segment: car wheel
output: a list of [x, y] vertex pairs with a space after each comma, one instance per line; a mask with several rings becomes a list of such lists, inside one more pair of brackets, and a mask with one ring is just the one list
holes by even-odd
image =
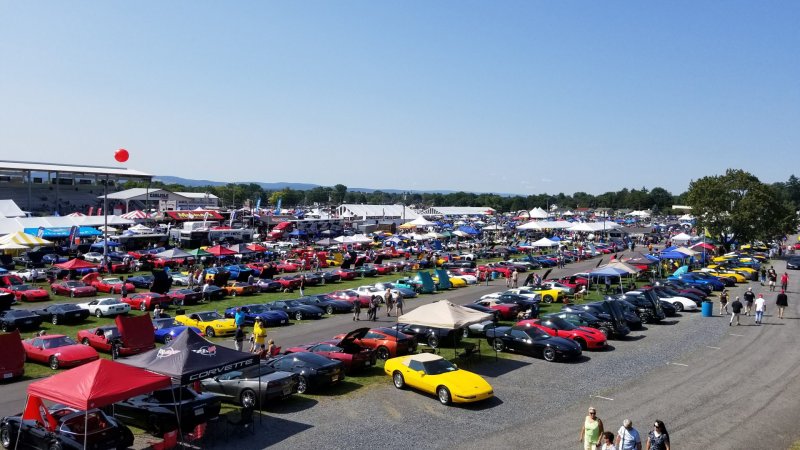
[[546, 361], [551, 362], [553, 362], [556, 358], [556, 350], [551, 347], [546, 347], [543, 351], [543, 357]]
[[390, 353], [387, 347], [381, 346], [376, 351], [376, 355], [378, 359], [385, 360], [389, 358], [390, 357]]
[[300, 394], [304, 394], [308, 389], [308, 383], [306, 377], [302, 375], [300, 375], [298, 379], [297, 388], [297, 392]]
[[437, 396], [440, 402], [444, 405], [449, 405], [451, 401], [451, 397], [450, 392], [445, 386], [439, 386], [437, 389]]
[[673, 305], [679, 313], [684, 311], [684, 307], [682, 303], [678, 302], [673, 303]]
[[75, 293], [75, 291], [70, 291], [70, 297], [73, 298], [76, 296]]
[[164, 344], [167, 345], [171, 343], [172, 337], [168, 334], [167, 333], [164, 337]]
[[427, 342], [430, 347], [437, 348], [439, 345], [439, 340], [438, 336], [433, 335], [429, 335], [427, 339]]
[[494, 339], [492, 344], [495, 350], [499, 352], [501, 352], [505, 350], [505, 346], [504, 342], [500, 339]]
[[49, 365], [52, 370], [57, 370], [59, 367], [59, 363], [60, 365], [58, 358], [55, 356], [51, 356], [49, 359]]
[[470, 337], [469, 328], [467, 327], [465, 327], [462, 332], [462, 337], [464, 338], [468, 338]]
[[607, 339], [611, 334], [611, 330], [610, 329], [605, 327], [602, 327], [598, 329]]
[[575, 343], [576, 342], [580, 345], [582, 350], [586, 350], [588, 346], [587, 345], [586, 341], [585, 341], [582, 339], [575, 339]]
[[215, 332], [213, 328], [211, 327], [207, 327], [205, 331], [206, 336], [209, 337], [215, 337]]
[[147, 311], [147, 307], [146, 302], [143, 301], [139, 306], [140, 311]]
[[48, 450], [62, 450], [62, 448], [63, 448], [61, 443], [57, 441], [54, 441], [50, 443], [48, 447]]
[[15, 448], [16, 438], [14, 433], [10, 425], [6, 424], [0, 428], [0, 445], [5, 449], [11, 450], [11, 449]]
[[98, 307], [95, 312], [95, 316], [98, 318], [102, 318], [103, 315], [100, 309]]
[[244, 389], [240, 395], [240, 403], [243, 407], [247, 408], [251, 408], [255, 407], [256, 403], [256, 394], [253, 390], [249, 389]]
[[51, 317], [51, 322], [53, 325], [57, 325], [58, 323], [58, 316], [55, 314], [54, 313]]
[[405, 387], [405, 383], [403, 375], [398, 371], [393, 372], [393, 382], [394, 386], [398, 389], [402, 389]]
[[84, 345], [89, 346], [90, 344], [90, 342], [88, 338], [84, 338], [81, 340], [81, 344]]
[[295, 319], [298, 320], [298, 321], [303, 319], [303, 317], [302, 312], [300, 312], [298, 311], [295, 315]]
[[543, 298], [543, 303], [547, 304], [551, 304], [553, 301], [553, 297], [549, 295], [545, 295]]
[[329, 315], [333, 315], [334, 313], [334, 308], [330, 305], [326, 307], [326, 313]]
[[20, 299], [22, 301], [28, 301], [28, 297], [24, 295], [22, 295]]

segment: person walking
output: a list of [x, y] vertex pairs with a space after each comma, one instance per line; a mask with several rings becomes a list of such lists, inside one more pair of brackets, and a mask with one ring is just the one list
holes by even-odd
[[246, 315], [247, 309], [244, 307], [237, 307], [234, 315], [235, 325], [239, 328], [244, 328], [246, 320]]
[[649, 432], [647, 441], [646, 450], [670, 450], [670, 442], [669, 435], [662, 420], [655, 420], [653, 430]]
[[776, 305], [778, 309], [778, 315], [779, 319], [784, 319], [784, 311], [788, 304], [788, 298], [784, 290], [780, 290], [782, 291], [777, 295], [776, 300]]
[[757, 299], [755, 301], [755, 323], [759, 325], [762, 323], [764, 313], [765, 313], [766, 302], [763, 296], [763, 294], [759, 294]]
[[633, 426], [632, 420], [626, 418], [617, 433], [616, 444], [618, 450], [641, 450], [641, 441], [639, 433]]
[[387, 288], [384, 293], [384, 300], [386, 304], [387, 308], [387, 317], [390, 317], [392, 311], [394, 307], [394, 300], [393, 295], [390, 288]]
[[512, 280], [512, 286], [513, 288], [517, 288], [518, 286], [518, 281], [519, 273], [517, 269], [515, 267], [514, 269], [511, 276]]
[[237, 327], [234, 333], [234, 346], [235, 350], [240, 351], [242, 351], [243, 347], [243, 343], [245, 335], [244, 331], [242, 327]]
[[777, 280], [777, 273], [772, 265], [770, 268], [767, 273], [768, 280], [768, 284], [771, 292], [775, 290], [775, 288]]
[[122, 282], [120, 288], [121, 298], [127, 298], [128, 294], [127, 282], [126, 277], [122, 276]]
[[511, 286], [511, 274], [509, 274], [505, 276], [506, 286], [508, 288], [512, 287]]
[[760, 282], [762, 286], [764, 286], [766, 282], [767, 276], [767, 272], [765, 267], [763, 266], [761, 266], [760, 271]]
[[728, 305], [729, 295], [727, 289], [723, 289], [723, 290], [720, 295], [720, 315], [723, 316], [727, 314], [728, 310]]
[[306, 279], [305, 275], [301, 275], [300, 278], [299, 289], [299, 293], [301, 297], [304, 296], [304, 290], [306, 283]]
[[360, 321], [361, 308], [361, 304], [359, 299], [355, 299], [353, 303], [353, 321]]
[[743, 306], [738, 296], [737, 296], [731, 304], [731, 318], [729, 324], [730, 327], [735, 319], [737, 323], [737, 326], [740, 325], [740, 321], [739, 317], [742, 310]]
[[264, 347], [265, 339], [267, 335], [267, 330], [262, 318], [260, 317], [256, 319], [253, 330], [253, 345], [252, 352], [259, 351], [257, 350]]
[[752, 287], [748, 287], [748, 290], [744, 293], [745, 309], [745, 315], [749, 316], [752, 310], [753, 304], [755, 299], [755, 295], [752, 291]]
[[153, 313], [153, 319], [158, 319], [162, 318], [163, 310], [159, 302], [154, 306]]
[[585, 417], [584, 423], [580, 431], [579, 442], [583, 443], [584, 450], [594, 450], [596, 447], [601, 445], [601, 436], [604, 431], [602, 421], [597, 416], [596, 409], [593, 407], [589, 407], [588, 413]]
[[618, 447], [614, 443], [615, 438], [612, 432], [607, 431], [603, 433], [601, 438], [603, 443], [602, 444], [601, 450], [618, 450]]
[[404, 302], [403, 296], [401, 292], [398, 292], [395, 299], [395, 305], [396, 313], [398, 317], [404, 314], [403, 307], [403, 300]]
[[789, 291], [788, 290], [788, 275], [785, 271], [780, 280], [781, 286], [781, 292]]

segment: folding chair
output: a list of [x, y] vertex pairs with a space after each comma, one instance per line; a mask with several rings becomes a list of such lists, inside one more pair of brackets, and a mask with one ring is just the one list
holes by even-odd
[[168, 432], [165, 432], [161, 441], [148, 441], [148, 443], [152, 448], [154, 450], [169, 450], [177, 448], [178, 444], [178, 430], [176, 429]]
[[208, 427], [207, 423], [202, 423], [195, 426], [194, 430], [184, 436], [185, 442], [200, 447], [198, 444], [202, 442], [206, 436]]
[[227, 422], [230, 428], [229, 431], [237, 433], [240, 437], [243, 431], [248, 431], [252, 434], [255, 434], [253, 413], [255, 408], [251, 407], [243, 407], [240, 411], [240, 416], [238, 420], [232, 420], [228, 417]]

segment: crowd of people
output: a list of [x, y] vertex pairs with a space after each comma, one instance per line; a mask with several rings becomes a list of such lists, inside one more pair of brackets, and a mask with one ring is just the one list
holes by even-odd
[[[632, 419], [624, 419], [616, 434], [605, 430], [602, 420], [598, 417], [596, 408], [590, 407], [580, 431], [579, 440], [585, 450], [595, 450], [599, 448], [603, 450], [643, 450], [642, 438], [638, 430], [634, 427]], [[656, 419], [652, 428], [645, 437], [645, 450], [670, 450], [670, 438], [664, 422]]]

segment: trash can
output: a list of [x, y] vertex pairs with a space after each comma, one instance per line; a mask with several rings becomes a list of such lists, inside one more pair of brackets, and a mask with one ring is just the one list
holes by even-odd
[[498, 272], [492, 271], [491, 274], [491, 279], [494, 280], [498, 278]]
[[712, 317], [713, 313], [713, 303], [710, 301], [703, 301], [701, 307], [702, 317]]

